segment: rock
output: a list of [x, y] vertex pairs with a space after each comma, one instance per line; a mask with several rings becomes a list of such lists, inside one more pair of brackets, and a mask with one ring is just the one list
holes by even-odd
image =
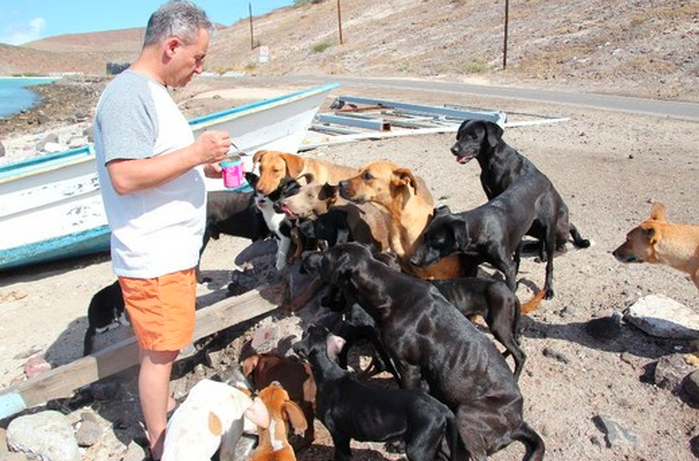
[[695, 370], [686, 376], [683, 382], [683, 389], [688, 396], [695, 404], [699, 404], [699, 370]]
[[7, 429], [7, 441], [10, 448], [15, 451], [38, 456], [41, 460], [52, 461], [80, 461], [80, 455], [78, 445], [74, 436], [72, 428], [66, 416], [56, 411], [44, 411], [35, 414], [18, 417], [11, 421]]
[[69, 139], [68, 143], [68, 147], [72, 149], [77, 148], [84, 146], [88, 143], [87, 138], [80, 136], [74, 136]]
[[63, 144], [49, 142], [44, 145], [42, 151], [47, 154], [61, 152], [67, 149]]
[[545, 347], [541, 353], [546, 357], [552, 358], [562, 363], [566, 364], [570, 364], [571, 360], [564, 354], [560, 352], [549, 347]]
[[40, 152], [46, 150], [46, 145], [49, 144], [58, 144], [59, 142], [59, 138], [57, 134], [55, 133], [48, 133], [42, 140], [36, 144], [36, 150]]
[[673, 354], [661, 357], [658, 361], [655, 369], [654, 380], [656, 385], [662, 388], [675, 392], [680, 390], [685, 377], [691, 373], [695, 368], [686, 363], [682, 354]]
[[605, 435], [608, 448], [619, 445], [624, 440], [629, 442], [634, 445], [637, 445], [639, 441], [637, 436], [621, 426], [607, 415], [598, 415], [593, 418], [593, 420], [598, 427]]
[[143, 461], [146, 457], [146, 453], [143, 447], [142, 447], [135, 442], [133, 440], [128, 446], [126, 452], [123, 457], [121, 461]]
[[24, 372], [28, 379], [31, 379], [44, 373], [51, 370], [51, 365], [45, 360], [43, 356], [39, 356], [31, 359], [26, 363], [24, 368]]
[[101, 439], [103, 432], [102, 427], [96, 422], [88, 420], [82, 420], [78, 429], [75, 435], [76, 440], [79, 447], [89, 447], [94, 445]]
[[6, 151], [5, 147], [1, 141], [0, 142], [0, 157], [4, 157], [6, 153]]
[[6, 431], [7, 430], [1, 427], [0, 428], [0, 459], [5, 459], [5, 457], [9, 452], [7, 445]]
[[611, 340], [619, 336], [621, 332], [621, 324], [622, 314], [618, 312], [614, 312], [610, 317], [605, 317], [593, 319], [587, 322], [585, 326], [585, 330], [588, 335], [598, 340]]
[[679, 339], [692, 339], [699, 338], [699, 314], [672, 299], [659, 295], [648, 295], [638, 300], [624, 312], [624, 320], [632, 324], [646, 333], [657, 337]]

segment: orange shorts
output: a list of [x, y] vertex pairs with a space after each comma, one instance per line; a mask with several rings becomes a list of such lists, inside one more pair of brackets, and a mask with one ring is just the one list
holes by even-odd
[[119, 281], [123, 294], [126, 309], [141, 349], [155, 351], [178, 351], [192, 342], [195, 323], [196, 285], [195, 272], [193, 268], [149, 279], [119, 277]]

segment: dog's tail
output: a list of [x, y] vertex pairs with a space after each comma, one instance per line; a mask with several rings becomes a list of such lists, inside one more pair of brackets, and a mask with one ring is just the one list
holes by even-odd
[[546, 294], [546, 290], [540, 290], [531, 300], [526, 303], [521, 305], [520, 309], [521, 313], [527, 314], [536, 309], [544, 298]]
[[524, 444], [526, 448], [526, 452], [521, 461], [540, 461], [544, 460], [545, 446], [543, 439], [525, 422], [523, 422], [519, 429], [513, 432], [511, 436], [514, 439]]
[[576, 248], [588, 248], [591, 244], [590, 240], [582, 238], [581, 235], [571, 221], [569, 229], [570, 234], [573, 240], [573, 243]]
[[442, 460], [447, 460], [466, 459], [466, 454], [465, 449], [461, 446], [456, 418], [451, 410], [447, 409], [447, 412], [445, 436], [442, 441], [442, 445], [439, 453], [437, 459]]

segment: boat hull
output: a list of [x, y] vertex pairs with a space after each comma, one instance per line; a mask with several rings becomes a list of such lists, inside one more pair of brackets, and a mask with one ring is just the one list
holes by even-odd
[[[105, 215], [97, 177], [94, 151], [91, 145], [81, 148], [1, 166], [0, 167], [0, 270], [108, 251], [110, 234]], [[332, 84], [293, 93], [197, 118], [189, 122], [195, 136], [206, 130], [224, 130], [229, 132], [236, 146], [249, 155], [242, 156], [247, 170], [252, 167], [252, 154], [261, 148], [296, 153], [318, 109], [330, 91], [339, 85]], [[207, 190], [225, 190], [222, 180], [206, 179]]]

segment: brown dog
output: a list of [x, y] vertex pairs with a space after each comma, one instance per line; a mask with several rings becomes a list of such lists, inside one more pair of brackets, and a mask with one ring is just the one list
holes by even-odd
[[650, 217], [628, 233], [625, 242], [612, 252], [619, 262], [630, 263], [634, 262], [663, 264], [687, 273], [699, 290], [699, 226], [693, 225], [671, 223], [666, 221], [666, 207], [661, 203], [657, 202], [652, 205]]
[[381, 252], [389, 250], [388, 225], [388, 216], [371, 203], [357, 204], [348, 201], [339, 196], [339, 186], [317, 182], [310, 173], [305, 175], [308, 183], [304, 186], [294, 195], [281, 200], [281, 208], [288, 218], [315, 221], [321, 216], [326, 215], [331, 210], [343, 212], [346, 217], [346, 224], [353, 241], [373, 245], [377, 251]]
[[292, 443], [294, 449], [298, 451], [312, 444], [314, 437], [314, 429], [313, 425], [316, 394], [316, 387], [313, 375], [309, 365], [297, 359], [285, 357], [274, 353], [254, 354], [242, 361], [241, 366], [244, 376], [249, 379], [256, 390], [264, 389], [274, 382], [280, 383], [288, 393], [292, 401], [298, 404], [308, 423], [301, 441]]
[[258, 425], [258, 445], [251, 455], [251, 461], [296, 461], [295, 453], [287, 438], [288, 422], [294, 429], [305, 431], [308, 425], [301, 410], [297, 404], [290, 400], [288, 393], [277, 381], [262, 389], [255, 399], [252, 406], [245, 411], [245, 416], [251, 421]]
[[340, 180], [348, 178], [356, 174], [356, 168], [334, 164], [330, 162], [277, 151], [262, 150], [256, 152], [253, 157], [253, 164], [259, 164], [259, 179], [255, 187], [257, 192], [265, 195], [269, 195], [280, 186], [284, 178], [296, 178], [310, 172], [318, 182], [324, 183], [337, 184]]
[[428, 223], [432, 217], [434, 209], [432, 196], [422, 180], [407, 169], [386, 161], [375, 161], [362, 167], [357, 175], [339, 182], [340, 196], [357, 203], [370, 202], [376, 204], [390, 216], [389, 227], [390, 248], [399, 258], [400, 263], [404, 270], [420, 278], [427, 279], [451, 279], [466, 274], [458, 256], [449, 256], [423, 269], [411, 264], [409, 260], [416, 248]]

